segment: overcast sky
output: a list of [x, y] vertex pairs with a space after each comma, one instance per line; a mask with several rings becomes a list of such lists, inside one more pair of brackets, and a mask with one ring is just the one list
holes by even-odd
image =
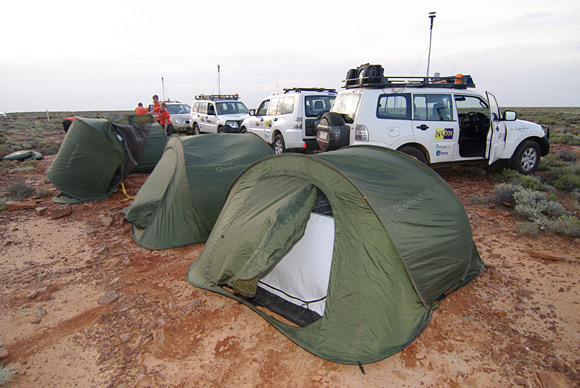
[[161, 77], [165, 78], [165, 98], [191, 103], [197, 93], [218, 93], [217, 63], [221, 65], [221, 93], [238, 93], [249, 108], [255, 108], [263, 97], [287, 87], [323, 87], [339, 89], [348, 69], [367, 62], [381, 64], [389, 75], [426, 75], [429, 38], [429, 11], [438, 12], [434, 24], [430, 73], [439, 72], [443, 75], [471, 74], [480, 90], [494, 92], [501, 106], [580, 106], [580, 4], [579, 0], [456, 1], [413, 1], [399, 2], [380, 0], [202, 1], [30, 1], [2, 1], [0, 31], [0, 112], [36, 111], [132, 110], [138, 102], [149, 103], [153, 94], [163, 97]]

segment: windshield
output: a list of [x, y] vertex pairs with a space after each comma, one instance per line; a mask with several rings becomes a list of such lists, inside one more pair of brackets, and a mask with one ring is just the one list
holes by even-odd
[[362, 95], [359, 93], [344, 93], [337, 96], [331, 111], [341, 114], [345, 114], [349, 116], [354, 119], [355, 114], [357, 107]]
[[242, 102], [238, 101], [233, 101], [229, 102], [217, 102], [217, 115], [232, 114], [248, 114], [248, 110], [246, 106]]
[[316, 117], [322, 113], [329, 111], [336, 97], [337, 96], [331, 95], [318, 95], [314, 96], [305, 96], [305, 115], [308, 117]]
[[167, 111], [171, 114], [189, 114], [191, 109], [189, 105], [185, 104], [172, 104], [166, 106]]

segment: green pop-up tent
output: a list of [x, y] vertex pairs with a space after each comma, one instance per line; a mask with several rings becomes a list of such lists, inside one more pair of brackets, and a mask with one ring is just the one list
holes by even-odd
[[154, 123], [151, 116], [122, 116], [112, 121], [105, 119], [80, 117], [76, 117], [67, 134], [52, 164], [47, 171], [48, 178], [62, 193], [53, 201], [68, 203], [95, 201], [107, 198], [122, 182], [130, 172], [147, 172], [152, 170], [161, 156], [166, 139], [163, 129], [158, 123]]
[[[314, 155], [284, 154], [262, 159], [246, 169], [232, 185], [223, 209], [202, 252], [187, 272], [187, 280], [192, 284], [233, 298], [247, 305], [296, 343], [314, 354], [331, 361], [349, 364], [374, 362], [400, 351], [418, 337], [427, 325], [435, 308], [444, 297], [475, 278], [484, 267], [473, 241], [469, 220], [461, 203], [451, 188], [431, 169], [396, 151], [376, 146], [352, 146], [336, 151]], [[293, 322], [285, 323], [263, 307]]]
[[162, 157], [150, 176], [140, 189], [132, 204], [123, 210], [126, 218], [133, 226], [133, 237], [135, 242], [148, 249], [163, 249], [205, 242], [223, 206], [228, 188], [244, 168], [256, 161], [273, 153], [271, 147], [257, 135], [251, 134], [214, 134], [182, 137], [172, 136], [167, 143]]

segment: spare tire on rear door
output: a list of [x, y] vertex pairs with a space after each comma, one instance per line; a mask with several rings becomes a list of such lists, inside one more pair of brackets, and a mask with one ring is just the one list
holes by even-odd
[[349, 145], [350, 129], [345, 123], [344, 119], [340, 114], [333, 112], [325, 112], [323, 115], [317, 128], [317, 143], [322, 151], [328, 151], [337, 149]]

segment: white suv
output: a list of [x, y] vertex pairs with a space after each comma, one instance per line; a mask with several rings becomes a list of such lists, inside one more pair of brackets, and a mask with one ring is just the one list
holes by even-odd
[[549, 153], [549, 128], [544, 131], [541, 125], [517, 119], [516, 111], [501, 112], [495, 97], [489, 93], [483, 94], [471, 88], [475, 87], [472, 77], [459, 75], [451, 77], [384, 77], [381, 65], [366, 65], [348, 71], [343, 91], [339, 93], [331, 110], [322, 117], [317, 129], [317, 141], [323, 151], [335, 149], [351, 144], [375, 144], [404, 152], [427, 164], [483, 160], [487, 160], [491, 164], [501, 159], [521, 173], [528, 174], [537, 169], [541, 157]]
[[202, 132], [209, 133], [220, 133], [225, 132], [236, 133], [240, 132], [240, 125], [245, 118], [249, 117], [248, 110], [244, 103], [240, 101], [238, 94], [232, 95], [198, 95], [192, 105], [190, 113], [190, 123], [193, 134], [196, 135]]
[[289, 149], [302, 150], [318, 148], [316, 141], [316, 128], [321, 114], [329, 111], [336, 96], [336, 90], [320, 88], [293, 88], [285, 89], [283, 93], [274, 94], [263, 100], [256, 111], [250, 111], [251, 117], [245, 119], [241, 125], [241, 132], [253, 132], [272, 145], [275, 153], [281, 153]]

